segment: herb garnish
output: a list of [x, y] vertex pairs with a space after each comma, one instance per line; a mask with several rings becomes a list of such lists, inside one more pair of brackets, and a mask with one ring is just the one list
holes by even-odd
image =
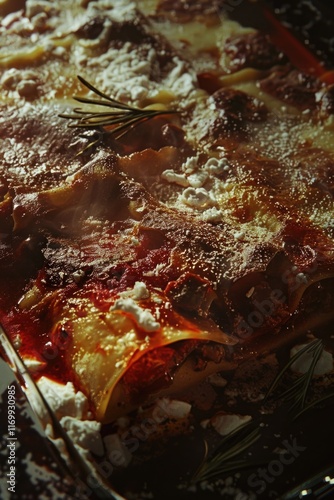
[[197, 483], [211, 479], [222, 474], [229, 473], [245, 468], [251, 467], [255, 465], [260, 465], [264, 462], [256, 462], [243, 458], [235, 459], [260, 439], [261, 435], [259, 427], [254, 428], [253, 422], [247, 422], [233, 431], [222, 439], [218, 447], [210, 458], [208, 455], [208, 447], [205, 441], [206, 449], [204, 460], [196, 472], [192, 479], [192, 483]]
[[[110, 109], [105, 111], [99, 110], [93, 111], [80, 108], [74, 108], [73, 113], [59, 115], [60, 117], [76, 121], [68, 126], [72, 128], [97, 129], [100, 133], [99, 138], [90, 143], [88, 147], [91, 147], [101, 140], [101, 136], [105, 134], [112, 135], [115, 139], [119, 139], [126, 134], [136, 126], [143, 122], [158, 116], [179, 113], [174, 110], [141, 109], [121, 102], [100, 91], [82, 77], [78, 75], [79, 81], [86, 87], [97, 95], [99, 99], [77, 96], [73, 96], [73, 99], [81, 103], [96, 106], [102, 106]], [[105, 129], [105, 127], [113, 127], [110, 129]]]
[[320, 358], [323, 350], [324, 345], [322, 339], [317, 339], [307, 345], [298, 351], [281, 370], [271, 385], [266, 395], [265, 401], [269, 398], [282, 380], [283, 377], [289, 368], [302, 356], [307, 353], [312, 354], [312, 360], [308, 369], [305, 373], [297, 378], [295, 382], [292, 383], [290, 387], [274, 398], [277, 399], [282, 399], [284, 398], [291, 403], [290, 410], [294, 415], [295, 419], [305, 411], [315, 405], [317, 402], [306, 405], [307, 396], [309, 391], [311, 382], [316, 365]]

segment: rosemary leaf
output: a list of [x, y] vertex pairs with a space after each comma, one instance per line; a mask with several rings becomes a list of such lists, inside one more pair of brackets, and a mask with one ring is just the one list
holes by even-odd
[[323, 346], [322, 340], [318, 339], [314, 341], [307, 345], [296, 353], [282, 369], [276, 377], [271, 385], [268, 390], [265, 398], [264, 400], [265, 402], [275, 389], [282, 379], [284, 375], [287, 371], [294, 363], [297, 359], [298, 359], [304, 354], [311, 351], [317, 347], [319, 345]]
[[[251, 425], [248, 423], [237, 429], [224, 438], [212, 456], [208, 458], [207, 453], [203, 463], [201, 465], [193, 477], [191, 482], [196, 483], [221, 475], [228, 472], [237, 471], [240, 469], [254, 466], [254, 461], [247, 459], [231, 460], [244, 452], [258, 440], [261, 436], [260, 430], [257, 426], [254, 430]], [[255, 465], [259, 464], [257, 461]]]
[[[72, 113], [63, 113], [58, 116], [73, 121], [69, 125], [70, 128], [98, 129], [101, 133], [99, 139], [92, 142], [85, 148], [85, 150], [97, 144], [102, 138], [104, 134], [112, 135], [116, 140], [122, 137], [135, 127], [144, 122], [157, 116], [174, 114], [178, 112], [174, 110], [165, 110], [141, 109], [121, 102], [114, 99], [96, 88], [82, 77], [78, 75], [79, 81], [86, 87], [97, 95], [101, 99], [77, 96], [73, 97], [75, 101], [93, 106], [103, 106], [108, 108], [108, 111], [95, 111], [79, 108], [75, 108]], [[110, 129], [105, 129], [105, 127], [113, 127]]]
[[306, 400], [310, 387], [316, 365], [320, 358], [323, 350], [323, 342], [321, 339], [317, 339], [298, 351], [281, 370], [269, 388], [264, 401], [267, 401], [269, 397], [274, 391], [282, 380], [288, 369], [302, 356], [307, 353], [312, 353], [312, 360], [306, 373], [298, 377], [296, 381], [292, 383], [292, 385], [274, 398], [275, 400], [284, 399], [291, 402], [290, 412], [296, 412], [294, 419], [302, 413], [306, 404]]
[[306, 373], [305, 381], [304, 385], [304, 389], [301, 395], [301, 405], [300, 403], [301, 408], [304, 408], [306, 400], [306, 398], [310, 385], [314, 372], [316, 365], [320, 358], [323, 350], [323, 343], [320, 339], [320, 341], [317, 345], [316, 343], [314, 349], [313, 354], [313, 358], [309, 369]]
[[193, 482], [197, 483], [205, 481], [216, 478], [225, 474], [236, 472], [240, 471], [240, 470], [258, 466], [263, 465], [264, 461], [251, 461], [247, 459], [242, 460], [236, 460], [222, 463], [221, 465], [217, 464], [216, 468], [207, 471], [203, 471], [199, 477], [193, 479]]
[[332, 392], [312, 402], [307, 405], [301, 410], [296, 414], [294, 416], [293, 420], [295, 420], [298, 418], [307, 411], [313, 408], [330, 399], [333, 399], [334, 397], [334, 392]]
[[[81, 83], [94, 93], [97, 95], [110, 102], [115, 106], [113, 107], [122, 107], [125, 109], [135, 109], [137, 108], [133, 108], [129, 105], [127, 105], [116, 100], [107, 95], [96, 88], [90, 83], [81, 76], [77, 74], [77, 77]], [[79, 97], [75, 99], [77, 100], [85, 99], [86, 98]]]

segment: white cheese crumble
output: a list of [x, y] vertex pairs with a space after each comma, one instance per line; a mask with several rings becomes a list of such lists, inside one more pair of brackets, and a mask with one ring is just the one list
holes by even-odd
[[187, 176], [184, 173], [180, 174], [171, 169], [166, 169], [161, 175], [162, 178], [170, 183], [174, 183], [183, 187], [187, 187], [190, 186], [195, 188], [199, 188], [203, 186], [208, 178], [208, 174], [203, 171], [193, 173]]
[[134, 318], [140, 328], [147, 332], [151, 332], [156, 331], [160, 328], [160, 323], [156, 321], [156, 320], [152, 314], [149, 310], [143, 309], [131, 298], [121, 298], [116, 300], [115, 305], [111, 306], [110, 311], [116, 310], [120, 310], [131, 314]]
[[197, 77], [196, 73], [193, 68], [190, 68], [187, 63], [183, 60], [175, 56], [173, 59], [174, 67], [168, 74], [163, 83], [166, 86], [164, 87], [169, 89], [176, 95], [181, 97], [185, 97], [198, 86], [197, 81]]
[[161, 177], [165, 180], [170, 183], [174, 183], [181, 186], [185, 187], [189, 186], [189, 180], [186, 178], [185, 174], [179, 174], [174, 171], [174, 170], [169, 169], [162, 172]]
[[84, 449], [92, 452], [97, 455], [102, 456], [104, 451], [102, 439], [100, 434], [101, 424], [94, 420], [80, 420], [76, 418], [68, 416], [64, 416], [60, 421], [60, 423], [67, 432], [69, 436], [76, 445]]
[[[188, 62], [176, 55], [172, 58], [170, 71], [166, 73], [159, 68], [159, 53], [153, 44], [148, 43], [144, 40], [140, 43], [126, 42], [116, 47], [111, 45], [106, 49], [110, 37], [110, 33], [113, 29], [113, 21], [122, 22], [126, 19], [135, 21], [138, 15], [137, 7], [132, 1], [124, 5], [124, 9], [120, 9], [117, 1], [117, 9], [110, 8], [110, 3], [106, 3], [106, 13], [109, 17], [105, 21], [104, 28], [98, 38], [93, 40], [79, 40], [74, 47], [73, 62], [81, 72], [86, 67], [90, 73], [96, 71], [95, 82], [97, 87], [113, 95], [117, 100], [130, 100], [137, 104], [148, 98], [158, 94], [162, 90], [168, 89], [171, 94], [178, 98], [185, 98], [198, 87], [196, 72], [190, 66]], [[87, 18], [92, 18], [103, 10], [103, 2], [89, 4]], [[152, 79], [152, 71], [156, 76]], [[92, 46], [95, 50], [92, 55]], [[119, 14], [124, 10], [123, 16]]]
[[212, 204], [213, 201], [208, 191], [203, 188], [197, 188], [189, 187], [184, 190], [180, 197], [180, 201], [186, 205], [198, 209], [202, 209], [207, 207]]
[[186, 173], [191, 173], [195, 171], [197, 169], [198, 165], [198, 156], [194, 156], [186, 159], [186, 160], [182, 165], [182, 170]]
[[183, 419], [189, 416], [192, 406], [188, 403], [183, 401], [166, 398], [162, 398], [156, 401], [156, 408], [159, 414], [159, 418], [161, 418], [164, 420], [168, 418], [177, 420], [179, 419]]
[[[69, 416], [80, 419], [84, 419], [87, 418], [88, 412], [88, 401], [85, 395], [80, 391], [75, 391], [73, 384], [69, 382], [65, 385], [51, 380], [44, 376], [38, 380], [37, 384], [43, 395], [53, 411], [54, 411], [58, 419], [60, 419], [64, 416]], [[38, 403], [32, 398], [35, 404], [34, 408], [44, 421], [46, 416], [43, 412], [43, 409], [39, 407]]]
[[124, 467], [128, 466], [131, 461], [132, 457], [131, 453], [129, 451], [122, 442], [118, 434], [111, 434], [104, 437], [103, 439], [107, 452], [108, 458], [113, 465], [118, 466]]
[[205, 165], [203, 165], [203, 169], [209, 173], [212, 174], [216, 175], [225, 172], [229, 171], [230, 169], [229, 165], [227, 164], [227, 160], [224, 158], [219, 158], [211, 157], [213, 158], [209, 158]]
[[208, 178], [208, 174], [207, 173], [203, 171], [200, 171], [189, 175], [188, 177], [188, 181], [191, 187], [198, 188], [202, 187], [204, 185]]
[[307, 284], [308, 282], [308, 278], [306, 274], [305, 276], [305, 274], [301, 272], [296, 275], [296, 282], [299, 284]]
[[[89, 412], [88, 401], [85, 395], [80, 391], [76, 392], [72, 383], [62, 384], [43, 376], [38, 380], [37, 384], [41, 392], [63, 428], [64, 428], [80, 453], [86, 459], [90, 459], [89, 453], [92, 452], [97, 455], [102, 456], [104, 451], [101, 435], [100, 436], [101, 423], [91, 419], [91, 413]], [[65, 461], [68, 457], [65, 444], [61, 438], [55, 439], [53, 427], [49, 420], [49, 416], [46, 412], [45, 408], [40, 406], [33, 391], [28, 391], [29, 400], [34, 410], [40, 417], [44, 425], [46, 436], [55, 444]]]
[[216, 208], [217, 207], [213, 207], [206, 210], [202, 213], [202, 220], [206, 221], [207, 222], [218, 222], [222, 221], [223, 215], [222, 211], [221, 210]]
[[242, 231], [235, 232], [234, 235], [233, 235], [236, 240], [243, 240], [245, 237], [245, 232], [241, 230]]
[[208, 377], [208, 382], [212, 385], [216, 387], [225, 387], [227, 384], [227, 380], [224, 378], [218, 373], [214, 373]]
[[76, 270], [76, 271], [72, 273], [72, 277], [75, 283], [80, 283], [80, 281], [84, 278], [86, 273], [85, 272], [84, 270]]
[[135, 283], [133, 290], [134, 294], [134, 298], [137, 300], [146, 299], [150, 297], [150, 294], [144, 282], [138, 282], [140, 281], [136, 282]]
[[137, 281], [132, 289], [129, 289], [125, 291], [120, 293], [121, 298], [131, 298], [137, 301], [145, 299], [147, 299], [150, 297], [150, 293], [145, 283]]
[[159, 276], [160, 273], [165, 266], [165, 264], [161, 263], [159, 264], [155, 265], [157, 266], [152, 270], [148, 271], [143, 275], [150, 277], [148, 276]]
[[242, 425], [251, 420], [251, 416], [247, 415], [241, 416], [243, 415], [230, 414], [218, 413], [210, 419], [210, 423], [212, 426], [220, 435], [225, 436], [229, 434], [235, 430]]
[[[138, 53], [130, 42], [126, 42], [122, 47], [115, 49], [111, 48], [100, 56], [88, 59], [88, 65], [86, 50], [78, 54], [78, 64], [81, 66], [89, 66], [91, 70], [99, 68], [96, 78], [98, 88], [106, 89], [119, 100], [131, 100], [136, 103], [148, 97], [150, 92], [151, 83], [148, 76], [151, 68], [154, 64], [155, 58], [155, 52], [153, 48], [147, 51], [145, 60], [141, 59]], [[124, 87], [124, 82], [128, 83]]]
[[[315, 366], [314, 375], [323, 375], [329, 373], [333, 370], [333, 357], [331, 353], [323, 350], [319, 359]], [[296, 373], [303, 374], [307, 372], [310, 368], [313, 358], [312, 353], [304, 352], [291, 366], [291, 370]], [[301, 345], [295, 346], [291, 349], [290, 354], [290, 358], [296, 355], [301, 349], [305, 348], [307, 344], [303, 344]]]

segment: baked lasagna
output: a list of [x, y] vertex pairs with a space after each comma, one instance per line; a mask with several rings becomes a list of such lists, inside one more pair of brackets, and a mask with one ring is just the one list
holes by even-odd
[[0, 102], [0, 318], [2, 326], [37, 381], [42, 376], [65, 384], [69, 381], [87, 397], [95, 419], [106, 424], [157, 398], [167, 397], [192, 387], [213, 373], [233, 370], [246, 360], [294, 343], [310, 330], [333, 320], [334, 248], [333, 198], [334, 134], [334, 75], [319, 66], [306, 68], [303, 60], [300, 65], [265, 32], [238, 22], [238, 8], [225, 1], [148, 0], [137, 2], [128, 0], [18, 1], [1, 1]]

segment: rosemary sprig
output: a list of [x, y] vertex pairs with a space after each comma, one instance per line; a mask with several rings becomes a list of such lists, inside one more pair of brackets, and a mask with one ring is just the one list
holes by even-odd
[[294, 416], [294, 420], [296, 420], [296, 419], [307, 411], [321, 404], [330, 399], [333, 399], [334, 397], [334, 392], [332, 392], [328, 394], [315, 400], [308, 404]]
[[[80, 108], [74, 108], [73, 113], [58, 115], [61, 117], [76, 122], [69, 125], [70, 128], [97, 129], [100, 133], [99, 138], [90, 144], [88, 147], [95, 145], [101, 138], [102, 134], [107, 134], [112, 135], [115, 139], [119, 139], [126, 134], [136, 126], [143, 122], [158, 116], [179, 113], [174, 110], [165, 110], [141, 109], [118, 101], [97, 89], [82, 77], [78, 75], [79, 81], [100, 98], [90, 98], [77, 96], [73, 96], [73, 99], [81, 103], [96, 106], [100, 106], [108, 108], [106, 111], [97, 110], [93, 111]], [[113, 127], [106, 130], [105, 127]]]
[[277, 396], [275, 399], [282, 399], [284, 398], [291, 403], [290, 411], [295, 412], [295, 418], [301, 414], [306, 407], [306, 400], [310, 387], [311, 382], [316, 365], [323, 351], [323, 342], [321, 339], [317, 339], [304, 347], [296, 353], [282, 369], [276, 377], [267, 392], [264, 402], [266, 402], [273, 393], [283, 378], [288, 369], [302, 356], [308, 353], [312, 354], [312, 360], [308, 370], [302, 375], [288, 388]]
[[242, 469], [252, 467], [264, 463], [243, 458], [236, 458], [252, 446], [261, 436], [259, 427], [253, 428], [252, 423], [247, 423], [241, 426], [222, 439], [219, 446], [211, 457], [208, 457], [208, 448], [206, 442], [206, 451], [204, 459], [202, 463], [192, 478], [192, 483], [197, 483], [208, 480], [221, 475]]

